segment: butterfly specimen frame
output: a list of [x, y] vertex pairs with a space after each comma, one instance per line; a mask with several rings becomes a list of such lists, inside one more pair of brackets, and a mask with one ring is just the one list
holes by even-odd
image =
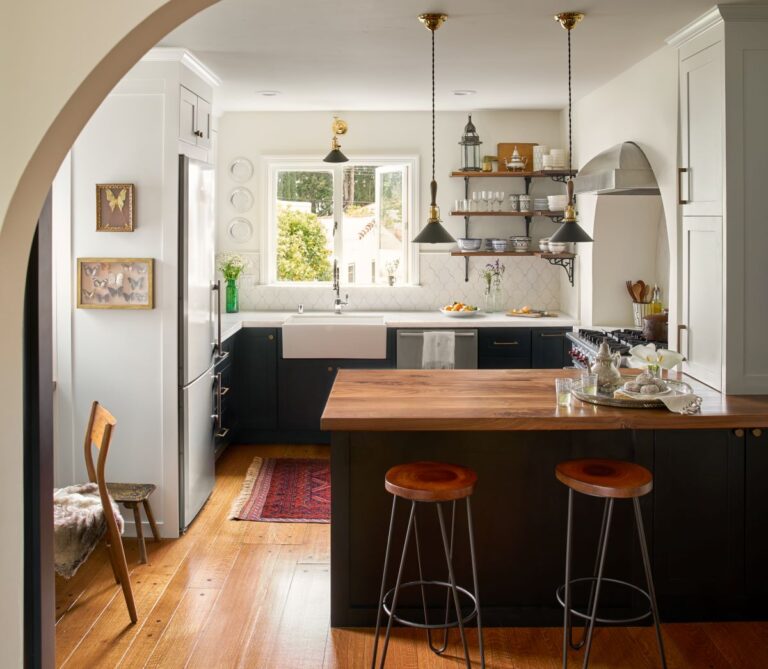
[[96, 184], [96, 231], [131, 232], [134, 228], [134, 184]]
[[77, 258], [77, 307], [92, 309], [153, 309], [153, 282], [154, 258]]

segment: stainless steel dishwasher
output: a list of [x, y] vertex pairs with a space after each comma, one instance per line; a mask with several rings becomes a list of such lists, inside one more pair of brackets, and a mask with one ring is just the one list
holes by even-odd
[[[427, 331], [446, 331], [445, 328], [425, 329], [397, 329], [397, 369], [422, 369], [423, 333]], [[455, 369], [476, 369], [478, 365], [478, 333], [476, 329], [453, 329], [455, 336]]]

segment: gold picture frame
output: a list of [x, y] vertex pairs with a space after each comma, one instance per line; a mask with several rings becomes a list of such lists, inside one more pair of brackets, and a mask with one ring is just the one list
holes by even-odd
[[132, 232], [134, 228], [134, 217], [135, 193], [134, 184], [96, 184], [96, 230], [108, 232]]
[[77, 258], [77, 308], [94, 309], [154, 309], [153, 285], [154, 281], [154, 258]]

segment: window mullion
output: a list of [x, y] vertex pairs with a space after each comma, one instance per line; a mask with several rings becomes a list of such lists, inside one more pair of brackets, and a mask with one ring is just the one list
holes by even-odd
[[334, 244], [334, 257], [337, 259], [342, 283], [346, 282], [346, 269], [344, 261], [343, 236], [343, 216], [344, 212], [343, 201], [343, 166], [335, 166], [333, 170], [333, 187], [334, 235], [333, 246]]

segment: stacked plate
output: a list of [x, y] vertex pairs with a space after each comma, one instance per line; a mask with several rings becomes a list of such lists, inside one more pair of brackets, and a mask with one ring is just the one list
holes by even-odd
[[547, 197], [536, 197], [533, 201], [533, 210], [538, 211], [542, 210], [546, 210], [549, 208], [548, 199]]
[[549, 210], [554, 211], [560, 211], [564, 210], [567, 204], [567, 195], [563, 194], [561, 195], [551, 195], [547, 198]]

